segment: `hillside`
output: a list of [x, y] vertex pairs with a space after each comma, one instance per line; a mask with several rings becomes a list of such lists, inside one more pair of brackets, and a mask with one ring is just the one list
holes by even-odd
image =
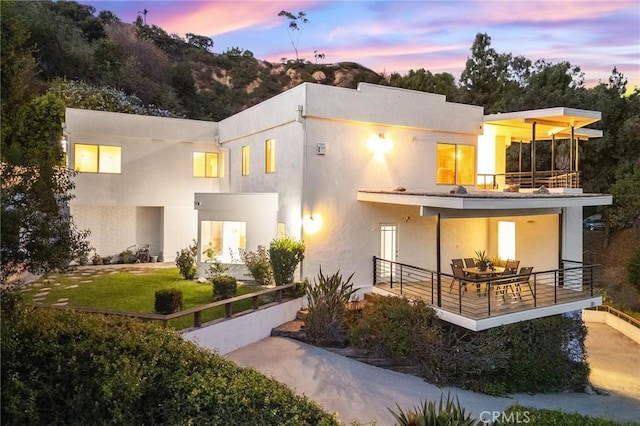
[[585, 231], [583, 245], [585, 249], [584, 254], [585, 262], [601, 264], [603, 268], [602, 275], [603, 288], [616, 305], [622, 308], [640, 311], [640, 292], [628, 282], [627, 265], [634, 248], [640, 244], [640, 229], [630, 228], [613, 232], [607, 237], [605, 231]]

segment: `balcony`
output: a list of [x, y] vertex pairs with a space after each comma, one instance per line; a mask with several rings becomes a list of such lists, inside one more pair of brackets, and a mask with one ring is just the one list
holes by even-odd
[[508, 187], [510, 185], [517, 185], [521, 188], [538, 188], [543, 185], [549, 188], [572, 188], [570, 189], [582, 188], [581, 183], [581, 175], [579, 171], [565, 170], [554, 170], [552, 171], [536, 171], [535, 173], [527, 172], [511, 172], [499, 174], [478, 174], [477, 181], [478, 186], [483, 189], [496, 189]]
[[596, 306], [602, 303], [601, 297], [593, 293], [598, 282], [601, 270], [600, 265], [590, 265], [564, 260], [560, 269], [532, 272], [529, 277], [517, 276], [474, 279], [470, 277], [460, 280], [450, 274], [386, 260], [374, 257], [373, 262], [375, 293], [393, 295], [422, 300], [433, 306], [443, 320], [450, 322], [471, 330], [478, 331], [506, 324], [579, 310], [583, 308]]

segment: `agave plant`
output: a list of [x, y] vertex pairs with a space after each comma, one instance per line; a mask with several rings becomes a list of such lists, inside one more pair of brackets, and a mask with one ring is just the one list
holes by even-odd
[[306, 293], [308, 301], [308, 314], [305, 320], [305, 327], [308, 337], [311, 341], [329, 343], [341, 343], [345, 341], [346, 335], [344, 324], [345, 307], [356, 291], [351, 283], [352, 273], [345, 282], [339, 271], [332, 275], [324, 276], [320, 267], [317, 281], [314, 277], [314, 285], [307, 287]]
[[396, 404], [398, 411], [397, 413], [390, 409], [389, 410], [399, 426], [475, 426], [483, 423], [466, 413], [465, 409], [461, 406], [457, 397], [453, 400], [448, 392], [445, 401], [442, 394], [438, 404], [433, 401], [424, 401], [421, 407], [416, 407], [412, 410], [405, 412]]

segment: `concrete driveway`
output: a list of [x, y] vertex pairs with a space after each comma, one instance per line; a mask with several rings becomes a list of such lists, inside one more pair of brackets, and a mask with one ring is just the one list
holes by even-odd
[[586, 415], [607, 417], [621, 421], [640, 421], [640, 346], [604, 324], [589, 325], [589, 335], [587, 347], [593, 372], [591, 381], [598, 387], [608, 389], [612, 395], [590, 395], [578, 393], [530, 394], [518, 394], [507, 397], [495, 397], [449, 387], [441, 388], [428, 383], [417, 377], [364, 364], [311, 345], [280, 337], [270, 337], [230, 353], [225, 356], [243, 366], [252, 367], [317, 402], [330, 412], [336, 412], [341, 421], [348, 423], [354, 420], [379, 425], [394, 425], [394, 420], [387, 408], [395, 408], [396, 403], [405, 410], [418, 405], [425, 400], [438, 400], [443, 392], [458, 397], [462, 405], [476, 417], [485, 420], [516, 402], [526, 406], [575, 412]]

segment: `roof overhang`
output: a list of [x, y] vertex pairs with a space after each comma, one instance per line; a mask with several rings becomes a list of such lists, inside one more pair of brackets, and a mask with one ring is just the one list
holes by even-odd
[[421, 215], [434, 215], [439, 213], [449, 217], [495, 216], [499, 215], [506, 216], [532, 214], [535, 210], [537, 214], [548, 214], [557, 213], [561, 208], [570, 207], [612, 205], [612, 196], [605, 194], [554, 194], [514, 193], [487, 191], [477, 192], [471, 192], [467, 194], [455, 194], [414, 191], [401, 192], [378, 190], [359, 190], [357, 194], [357, 201], [402, 205], [417, 206], [421, 208]]
[[533, 123], [535, 123], [535, 140], [550, 140], [554, 136], [559, 139], [571, 138], [571, 128], [573, 127], [574, 138], [584, 140], [603, 136], [602, 130], [583, 128], [601, 119], [601, 112], [595, 111], [561, 107], [552, 108], [485, 115], [484, 120], [484, 125], [492, 125], [497, 136], [503, 136], [515, 141], [528, 142], [533, 138]]

